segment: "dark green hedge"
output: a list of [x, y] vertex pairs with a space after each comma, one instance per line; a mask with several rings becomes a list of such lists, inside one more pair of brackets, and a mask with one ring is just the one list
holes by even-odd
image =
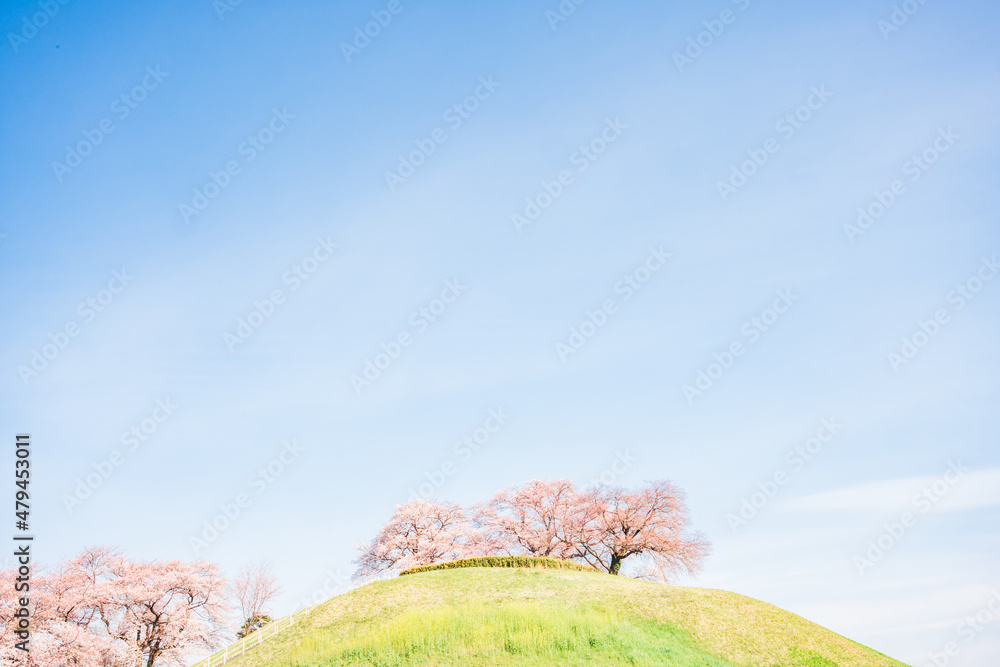
[[475, 567], [514, 568], [537, 568], [560, 569], [595, 572], [594, 568], [571, 561], [545, 557], [513, 556], [488, 556], [462, 559], [429, 565], [414, 567], [401, 571], [399, 575], [404, 575], [428, 571]]

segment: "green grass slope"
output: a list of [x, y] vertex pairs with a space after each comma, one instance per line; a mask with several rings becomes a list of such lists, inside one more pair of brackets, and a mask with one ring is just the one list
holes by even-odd
[[664, 585], [592, 572], [549, 569], [476, 568], [421, 572], [373, 583], [332, 599], [306, 612], [294, 626], [227, 664], [237, 667], [373, 666], [569, 666], [666, 665], [712, 667], [906, 667], [902, 664], [777, 607], [726, 591]]

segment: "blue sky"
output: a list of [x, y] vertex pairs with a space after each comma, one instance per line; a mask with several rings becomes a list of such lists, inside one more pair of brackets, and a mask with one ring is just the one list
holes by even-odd
[[[35, 439], [34, 518], [42, 560], [55, 563], [94, 543], [119, 545], [135, 558], [195, 558], [189, 539], [242, 493], [251, 502], [200, 555], [232, 572], [250, 559], [271, 559], [286, 590], [277, 611], [288, 612], [350, 566], [353, 545], [370, 537], [393, 509], [449, 462], [454, 468], [434, 496], [471, 504], [506, 486], [537, 477], [568, 477], [584, 485], [604, 474], [627, 486], [664, 476], [686, 489], [695, 525], [716, 544], [703, 575], [684, 584], [726, 588], [767, 600], [915, 665], [957, 641], [956, 665], [983, 665], [1000, 652], [1000, 622], [986, 625], [966, 643], [961, 620], [987, 607], [996, 586], [1000, 507], [996, 421], [1000, 280], [990, 280], [1000, 244], [994, 203], [998, 170], [996, 6], [986, 2], [911, 2], [905, 24], [891, 2], [782, 2], [584, 3], [559, 22], [559, 3], [242, 3], [224, 11], [208, 0], [157, 4], [68, 2], [42, 18], [39, 3], [3, 2], [0, 259], [3, 304], [0, 419], [8, 433], [30, 431]], [[915, 520], [870, 569], [854, 560], [908, 511]], [[454, 444], [484, 425], [492, 409], [510, 416], [474, 453], [458, 455]], [[778, 473], [785, 482], [734, 532], [732, 516]], [[571, 355], [558, 351], [610, 299], [612, 313]], [[387, 24], [348, 60], [343, 51], [374, 14]], [[78, 481], [110, 465], [111, 474], [81, 500]], [[390, 188], [385, 177], [418, 149], [412, 173]], [[371, 384], [355, 389], [368, 361], [385, 366]], [[865, 229], [851, 231], [861, 207], [882, 214]], [[392, 359], [376, 357], [402, 334], [409, 343]], [[925, 514], [912, 497], [927, 487], [936, 500]], [[727, 369], [713, 365], [734, 344], [743, 346]], [[261, 324], [237, 344], [240, 318]], [[546, 207], [526, 226], [526, 198]], [[123, 432], [146, 425], [145, 440], [123, 442]]]

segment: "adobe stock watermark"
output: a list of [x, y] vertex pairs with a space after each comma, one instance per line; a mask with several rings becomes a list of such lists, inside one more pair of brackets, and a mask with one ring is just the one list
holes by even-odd
[[862, 576], [898, 544], [908, 531], [916, 525], [920, 516], [926, 514], [947, 495], [951, 488], [959, 482], [970, 469], [962, 465], [960, 460], [949, 462], [949, 469], [942, 476], [913, 496], [910, 502], [917, 513], [907, 511], [902, 513], [895, 522], [883, 524], [883, 532], [868, 542], [866, 551], [861, 555], [856, 555], [852, 560], [858, 572]]
[[885, 40], [888, 40], [891, 34], [898, 31], [908, 22], [910, 18], [918, 13], [922, 5], [926, 4], [928, 0], [904, 0], [899, 4], [894, 4], [888, 20], [884, 19], [879, 19], [876, 24]]
[[8, 40], [15, 54], [19, 53], [21, 46], [27, 43], [37, 35], [39, 31], [48, 25], [51, 19], [59, 13], [62, 5], [68, 4], [69, 0], [40, 0], [38, 4], [39, 10], [29, 15], [22, 15], [20, 29], [17, 33], [11, 32], [6, 33]]
[[[735, 22], [738, 15], [729, 9], [723, 9], [717, 17], [703, 22], [705, 30], [699, 31], [695, 36], [687, 38], [687, 45], [682, 52], [677, 50], [673, 54], [673, 59], [679, 73], [683, 73], [685, 67], [693, 65], [716, 40], [724, 33], [727, 27]], [[751, 0], [731, 0], [741, 11], [745, 11], [751, 4]]]
[[549, 24], [552, 31], [556, 30], [560, 23], [565, 23], [586, 0], [563, 0], [552, 10], [545, 11], [545, 17]]
[[[585, 311], [585, 316], [580, 324], [569, 327], [569, 335], [566, 342], [560, 341], [555, 342], [555, 351], [564, 365], [570, 356], [574, 355], [584, 347], [608, 321], [611, 317], [619, 312], [619, 304], [615, 297], [604, 299], [599, 306]], [[642, 263], [615, 283], [613, 287], [614, 293], [622, 295], [622, 303], [628, 302], [658, 272], [665, 266], [667, 260], [673, 256], [661, 247], [657, 248], [650, 246], [648, 249], [649, 253]]]
[[[414, 140], [416, 148], [405, 156], [400, 153], [395, 171], [384, 171], [384, 177], [389, 190], [393, 192], [417, 171], [436, 150], [439, 145], [448, 140], [448, 133], [438, 126], [432, 130], [426, 138]], [[442, 115], [442, 119], [452, 131], [458, 130], [467, 119], [479, 108], [481, 103], [489, 99], [502, 84], [494, 80], [492, 74], [486, 77], [479, 77], [477, 85], [470, 95], [447, 108]]]
[[71, 514], [95, 493], [126, 461], [126, 452], [135, 452], [153, 436], [178, 408], [169, 396], [155, 401], [155, 406], [148, 416], [132, 426], [122, 434], [120, 440], [125, 450], [113, 450], [106, 459], [92, 464], [94, 471], [81, 478], [76, 478], [76, 485], [72, 493], [63, 493], [61, 499], [67, 511]]
[[252, 505], [255, 497], [265, 493], [287, 469], [305, 450], [304, 446], [299, 445], [295, 439], [283, 441], [282, 448], [277, 456], [251, 474], [248, 478], [246, 484], [255, 495], [245, 492], [238, 493], [232, 500], [219, 504], [219, 512], [209, 520], [204, 521], [200, 535], [189, 535], [188, 542], [196, 557], [206, 549], [237, 521], [244, 511]]
[[377, 38], [386, 27], [392, 22], [393, 18], [401, 13], [404, 8], [400, 0], [389, 0], [384, 9], [375, 10], [371, 11], [372, 20], [367, 22], [362, 26], [355, 27], [353, 40], [349, 43], [344, 41], [340, 42], [339, 47], [347, 62], [350, 63], [353, 57], [360, 54], [364, 49], [368, 47], [373, 39]]
[[[522, 232], [523, 228], [536, 222], [542, 214], [547, 209], [562, 195], [566, 188], [575, 182], [573, 171], [569, 169], [563, 169], [550, 181], [542, 181], [540, 190], [533, 196], [525, 198], [525, 206], [521, 213], [514, 212], [511, 216], [511, 221], [518, 233]], [[577, 173], [583, 173], [606, 152], [609, 146], [617, 140], [628, 126], [617, 118], [605, 120], [604, 128], [588, 143], [572, 153], [569, 160], [571, 166], [575, 167]]]
[[[849, 242], [853, 245], [856, 238], [862, 235], [889, 211], [899, 198], [908, 191], [906, 183], [901, 179], [894, 179], [885, 190], [876, 189], [873, 193], [873, 197], [867, 205], [857, 208], [858, 215], [855, 224], [845, 223], [843, 228]], [[936, 138], [922, 151], [914, 154], [902, 164], [902, 173], [912, 183], [916, 183], [938, 160], [943, 154], [950, 150], [960, 136], [949, 127], [947, 129], [938, 128]]]
[[83, 326], [92, 323], [100, 313], [104, 312], [134, 279], [124, 267], [119, 271], [113, 271], [106, 288], [99, 290], [96, 295], [89, 297], [78, 304], [75, 312], [82, 320], [82, 324], [75, 319], [70, 319], [60, 330], [47, 335], [49, 342], [32, 350], [31, 358], [27, 365], [18, 365], [17, 370], [22, 381], [26, 386], [29, 380], [36, 377], [69, 346], [71, 340], [80, 334]]
[[[237, 317], [237, 324], [233, 333], [227, 332], [223, 333], [223, 340], [232, 355], [238, 346], [249, 340], [260, 327], [275, 314], [279, 306], [284, 304], [287, 294], [280, 288], [275, 288], [265, 296], [253, 302], [253, 307], [246, 317]], [[339, 244], [332, 242], [329, 235], [325, 238], [319, 236], [313, 250], [301, 260], [292, 265], [282, 276], [282, 284], [289, 285], [289, 292], [295, 292], [326, 262], [332, 257]]]
[[734, 340], [720, 353], [712, 353], [714, 361], [709, 363], [704, 369], [699, 368], [693, 384], [682, 385], [682, 391], [689, 405], [693, 405], [696, 398], [701, 397], [707, 391], [731, 369], [738, 358], [744, 354], [750, 345], [756, 343], [790, 308], [800, 297], [792, 293], [791, 288], [776, 290], [777, 296], [769, 307], [763, 309], [759, 315], [752, 317], [741, 326], [740, 333], [748, 339], [745, 345], [742, 338]]
[[[898, 351], [890, 351], [887, 355], [887, 359], [893, 371], [898, 373], [901, 366], [908, 364], [934, 338], [938, 335], [943, 327], [950, 322], [950, 315], [947, 308], [938, 308], [929, 319], [917, 321], [917, 330], [908, 336], [903, 337]], [[980, 265], [974, 274], [946, 294], [946, 303], [954, 305], [953, 312], [959, 311], [980, 292], [987, 283], [1000, 272], [1000, 267], [995, 254], [990, 258], [982, 257]]]
[[325, 571], [326, 577], [320, 586], [315, 589], [312, 593], [301, 600], [296, 608], [296, 611], [319, 604], [335, 596], [348, 592], [353, 588], [350, 575], [344, 574], [341, 568], [337, 566], [336, 571], [328, 569]]
[[785, 460], [790, 469], [780, 468], [767, 478], [756, 485], [758, 490], [741, 499], [739, 510], [727, 514], [727, 522], [735, 535], [740, 528], [744, 527], [763, 510], [785, 485], [828, 445], [834, 440], [838, 432], [843, 429], [843, 425], [837, 422], [835, 416], [828, 419], [823, 419], [814, 436], [809, 438], [802, 444], [797, 445], [786, 453]]
[[435, 468], [424, 473], [425, 481], [419, 484], [416, 488], [410, 487], [410, 499], [428, 499], [432, 497], [444, 486], [448, 479], [458, 472], [461, 462], [468, 462], [474, 454], [484, 448], [511, 418], [510, 414], [504, 412], [502, 407], [488, 410], [488, 415], [480, 426], [454, 443], [452, 447], [453, 458], [448, 458]]
[[627, 448], [623, 451], [619, 450], [615, 450], [615, 456], [610, 466], [589, 482], [590, 488], [596, 488], [609, 487], [615, 485], [624, 474], [628, 472], [639, 459], [638, 457], [632, 455]]
[[352, 374], [349, 379], [356, 395], [360, 396], [363, 389], [371, 386], [401, 355], [405, 349], [412, 345], [417, 336], [424, 332], [448, 310], [449, 306], [455, 302], [468, 288], [455, 280], [444, 280], [444, 287], [438, 296], [412, 313], [409, 319], [410, 327], [402, 330], [387, 342], [381, 344], [381, 351], [372, 358], [366, 358], [363, 369], [360, 374]]
[[[1000, 591], [994, 588], [991, 592], [993, 594], [983, 607], [974, 614], [965, 617], [955, 628], [955, 634], [964, 639], [966, 644], [971, 644], [1000, 614]], [[957, 642], [952, 641], [944, 645], [944, 650], [927, 654], [927, 660], [922, 667], [946, 667], [951, 663], [951, 659], [957, 657], [962, 654], [962, 646]]]
[[[955, 632], [968, 644], [974, 641], [1000, 614], [1000, 591], [992, 589], [992, 595], [983, 607], [974, 614], [966, 617], [957, 625]], [[959, 656], [963, 649], [956, 641], [951, 641], [944, 646], [942, 652], [928, 653], [928, 660], [923, 667], [947, 667], [950, 663], [952, 658]]]
[[243, 0], [213, 0], [212, 6], [215, 11], [220, 21], [222, 21], [226, 18], [226, 14], [235, 10], [238, 6], [242, 4]]
[[748, 158], [738, 165], [732, 165], [728, 181], [718, 180], [716, 184], [717, 190], [724, 203], [750, 180], [769, 160], [771, 156], [780, 150], [782, 140], [789, 141], [812, 118], [814, 113], [820, 110], [833, 95], [824, 84], [811, 87], [810, 92], [804, 103], [775, 122], [774, 129], [781, 134], [781, 139], [770, 137], [764, 141], [760, 148], [746, 150]]
[[179, 212], [185, 223], [190, 223], [192, 218], [201, 215], [208, 207], [231, 183], [233, 178], [241, 174], [244, 166], [252, 162], [275, 140], [276, 136], [284, 131], [295, 115], [288, 113], [287, 106], [280, 111], [276, 108], [272, 108], [272, 116], [266, 124], [237, 145], [236, 152], [244, 160], [234, 159], [227, 161], [223, 168], [216, 172], [211, 170], [208, 175], [209, 180], [203, 186], [195, 187], [190, 203], [183, 202], [178, 205]]
[[[101, 145], [107, 136], [111, 135], [117, 127], [112, 117], [105, 117], [99, 121], [93, 129], [82, 130], [83, 138], [73, 146], [67, 145], [63, 162], [53, 161], [51, 165], [56, 179], [61, 183], [66, 175], [70, 174], [83, 163], [84, 159], [93, 153], [97, 146]], [[115, 98], [110, 105], [110, 110], [120, 122], [128, 118], [148, 96], [150, 92], [157, 89], [169, 73], [161, 71], [159, 64], [154, 68], [148, 65], [145, 70], [146, 73], [138, 84], [128, 91]]]

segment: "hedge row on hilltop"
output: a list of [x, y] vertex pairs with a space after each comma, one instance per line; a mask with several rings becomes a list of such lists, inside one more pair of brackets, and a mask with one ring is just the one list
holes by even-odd
[[487, 556], [483, 557], [468, 558], [410, 568], [403, 570], [398, 574], [403, 575], [429, 571], [476, 567], [507, 568], [536, 568], [559, 569], [594, 572], [594, 568], [567, 560], [542, 557], [518, 556]]

